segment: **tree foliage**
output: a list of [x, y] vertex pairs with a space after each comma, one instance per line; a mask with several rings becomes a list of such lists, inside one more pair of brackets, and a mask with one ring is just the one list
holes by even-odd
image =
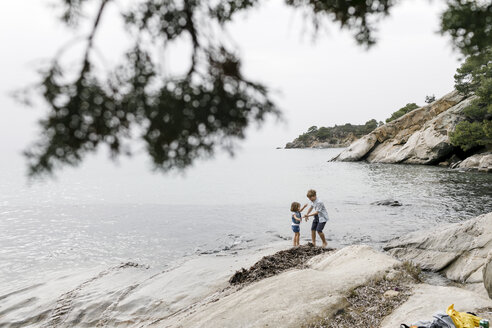
[[419, 107], [416, 103], [407, 103], [405, 106], [394, 112], [392, 114], [389, 118], [386, 119], [386, 123], [388, 123], [401, 117], [402, 116]]
[[481, 146], [492, 144], [491, 121], [484, 121], [483, 122], [477, 121], [472, 122], [466, 121], [461, 122], [456, 126], [455, 131], [451, 134], [450, 139], [453, 145], [458, 146], [465, 151]]
[[492, 64], [492, 48], [478, 55], [469, 56], [458, 70], [455, 76], [456, 89], [467, 95], [474, 93], [476, 97], [471, 103], [463, 112], [468, 120], [457, 124], [455, 131], [450, 134], [450, 139], [453, 145], [461, 147], [465, 151], [481, 146], [487, 146], [492, 145]]
[[363, 125], [355, 125], [348, 123], [341, 125], [336, 125], [332, 127], [320, 127], [318, 128], [315, 126], [309, 128], [308, 131], [298, 136], [298, 140], [302, 142], [306, 142], [310, 140], [316, 140], [322, 142], [328, 142], [334, 144], [336, 144], [338, 140], [344, 139], [351, 135], [353, 135], [358, 138], [362, 137], [362, 136], [371, 132], [378, 127], [378, 123], [375, 119], [371, 119]]
[[[191, 164], [195, 158], [210, 156], [219, 147], [232, 151], [234, 142], [244, 137], [244, 130], [254, 122], [261, 123], [269, 116], [279, 116], [280, 112], [272, 100], [268, 87], [248, 79], [242, 73], [240, 59], [230, 42], [224, 42], [222, 35], [226, 26], [237, 14], [259, 6], [264, 0], [135, 0], [129, 9], [123, 9], [122, 16], [128, 36], [133, 43], [116, 67], [99, 67], [96, 63], [94, 53], [97, 32], [108, 6], [118, 5], [119, 0], [57, 0], [61, 7], [61, 20], [75, 29], [80, 29], [87, 14], [87, 7], [96, 5], [98, 9], [85, 39], [85, 47], [78, 66], [67, 66], [56, 56], [49, 66], [41, 71], [41, 78], [35, 89], [49, 109], [47, 116], [41, 121], [41, 137], [26, 151], [31, 175], [50, 173], [56, 168], [65, 165], [76, 165], [88, 154], [102, 145], [108, 145], [114, 157], [131, 151], [128, 144], [131, 139], [142, 140], [156, 168], [166, 171], [172, 168], [183, 168]], [[325, 21], [331, 21], [352, 32], [358, 44], [369, 47], [375, 43], [375, 22], [387, 15], [396, 1], [392, 0], [284, 0], [287, 5], [303, 11], [317, 30]], [[441, 33], [450, 35], [456, 48], [465, 55], [479, 56], [491, 39], [490, 5], [480, 5], [474, 1], [448, 0], [448, 7], [441, 17]], [[161, 71], [155, 53], [174, 46], [178, 40], [188, 42], [191, 47], [189, 70], [183, 74], [173, 74]], [[319, 133], [328, 133], [320, 128]]]
[[451, 36], [454, 45], [464, 56], [474, 56], [479, 55], [485, 51], [491, 44], [492, 36], [492, 2], [488, 1], [472, 0], [447, 0], [448, 7], [441, 16], [441, 33]]

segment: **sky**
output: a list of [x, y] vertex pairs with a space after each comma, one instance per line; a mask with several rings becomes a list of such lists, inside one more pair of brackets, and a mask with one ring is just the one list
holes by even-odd
[[[312, 33], [305, 29], [309, 25], [298, 11], [286, 7], [281, 0], [270, 0], [261, 6], [237, 17], [228, 28], [228, 34], [234, 40], [243, 63], [243, 72], [249, 79], [267, 84], [273, 90], [275, 99], [283, 114], [283, 122], [271, 119], [259, 129], [255, 126], [248, 130], [247, 139], [240, 144], [242, 148], [283, 146], [313, 125], [324, 126], [347, 123], [362, 124], [373, 118], [384, 121], [391, 113], [410, 102], [424, 104], [425, 95], [441, 96], [453, 90], [453, 76], [459, 64], [459, 56], [452, 48], [448, 38], [438, 34], [439, 14], [442, 10], [442, 1], [408, 0], [392, 9], [391, 15], [379, 24], [378, 43], [368, 51], [356, 45], [349, 31], [341, 31], [336, 24], [327, 24], [327, 31], [321, 32], [314, 40]], [[0, 5], [0, 111], [0, 162], [19, 156], [20, 152], [35, 139], [38, 131], [36, 123], [45, 110], [41, 107], [27, 108], [11, 99], [11, 92], [37, 81], [36, 71], [44, 61], [51, 58], [68, 42], [81, 34], [67, 28], [56, 19], [56, 14], [50, 6], [55, 0], [25, 0], [21, 1], [3, 1]], [[96, 45], [106, 61], [114, 62], [128, 43], [114, 10], [107, 13], [96, 39]], [[164, 57], [163, 67], [184, 67], [188, 64], [178, 50]], [[75, 61], [82, 48], [75, 46], [63, 55], [67, 64]]]

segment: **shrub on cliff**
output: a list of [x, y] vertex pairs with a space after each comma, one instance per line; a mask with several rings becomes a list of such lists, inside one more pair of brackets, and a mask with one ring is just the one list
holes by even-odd
[[476, 147], [492, 145], [492, 48], [490, 48], [482, 54], [469, 56], [458, 70], [455, 76], [455, 85], [456, 89], [466, 95], [474, 93], [477, 97], [463, 112], [468, 120], [457, 124], [455, 131], [450, 134], [450, 139], [452, 144], [460, 147], [466, 151]]
[[450, 139], [452, 144], [461, 147], [465, 152], [476, 147], [492, 144], [492, 126], [491, 121], [484, 120], [483, 122], [475, 121], [477, 122], [467, 122], [469, 121], [460, 122], [456, 127], [455, 131], [451, 134]]
[[427, 95], [425, 98], [425, 102], [429, 104], [435, 101], [436, 99], [435, 95], [434, 94], [431, 96]]
[[417, 104], [413, 103], [407, 103], [406, 105], [393, 113], [392, 114], [390, 118], [386, 119], [386, 123], [388, 123], [399, 118], [400, 117], [417, 108], [419, 108], [419, 106]]

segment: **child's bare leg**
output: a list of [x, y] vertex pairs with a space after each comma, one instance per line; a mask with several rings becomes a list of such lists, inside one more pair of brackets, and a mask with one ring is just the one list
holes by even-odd
[[293, 246], [296, 246], [296, 241], [297, 233], [294, 233], [293, 242]]
[[324, 233], [322, 232], [318, 232], [319, 235], [321, 239], [323, 244], [322, 243], [323, 247], [325, 247], [327, 246], [327, 244]]
[[300, 233], [297, 233], [297, 246], [301, 245], [300, 244]]
[[312, 230], [311, 233], [312, 231], [312, 242], [315, 247], [316, 245], [316, 230]]

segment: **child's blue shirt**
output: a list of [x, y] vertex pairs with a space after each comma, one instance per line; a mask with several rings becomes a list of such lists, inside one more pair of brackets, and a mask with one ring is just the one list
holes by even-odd
[[[300, 212], [293, 212], [291, 219], [292, 217], [292, 225], [299, 225], [301, 222], [302, 216]], [[294, 218], [296, 217], [300, 218], [298, 219]]]

